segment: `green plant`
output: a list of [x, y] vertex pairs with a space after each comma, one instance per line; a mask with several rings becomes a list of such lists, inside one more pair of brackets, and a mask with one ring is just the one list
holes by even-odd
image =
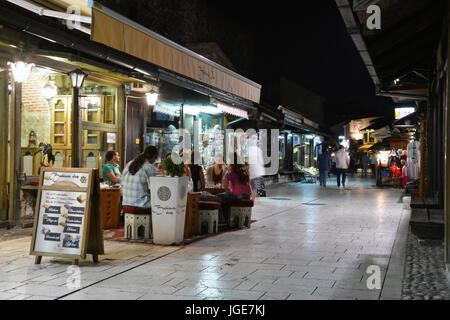
[[162, 164], [163, 169], [166, 171], [169, 176], [174, 177], [180, 177], [184, 176], [185, 172], [185, 167], [184, 163], [178, 164], [178, 165], [174, 163], [170, 157], [164, 160]]

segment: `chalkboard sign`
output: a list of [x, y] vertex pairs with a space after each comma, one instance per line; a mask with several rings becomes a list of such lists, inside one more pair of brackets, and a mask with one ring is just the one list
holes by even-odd
[[71, 258], [76, 265], [80, 259], [85, 259], [87, 253], [91, 253], [96, 263], [99, 254], [104, 254], [100, 211], [98, 170], [90, 169], [66, 169], [44, 168], [41, 172], [34, 227], [30, 254], [37, 256], [36, 263], [40, 264], [42, 256], [49, 256]]

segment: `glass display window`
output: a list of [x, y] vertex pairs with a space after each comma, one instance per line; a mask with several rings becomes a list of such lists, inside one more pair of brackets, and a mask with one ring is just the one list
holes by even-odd
[[99, 169], [102, 170], [106, 160], [105, 156], [108, 151], [113, 150], [117, 151], [121, 157], [123, 156], [120, 152], [118, 143], [117, 138], [117, 133], [113, 132], [102, 131], [86, 130], [82, 130], [82, 139], [83, 143], [82, 152], [82, 167], [85, 168]]
[[[54, 71], [46, 68], [34, 67], [28, 80], [22, 84], [22, 90], [21, 151], [22, 168], [27, 167], [27, 175], [37, 175], [42, 164], [49, 165], [55, 165], [58, 167], [70, 167], [71, 133], [72, 128], [71, 117], [73, 98], [73, 93], [69, 77], [65, 74]], [[58, 155], [53, 163], [47, 151], [51, 150], [53, 156]]]
[[97, 123], [95, 124], [117, 125], [117, 104], [118, 88], [116, 87], [107, 85], [92, 81], [86, 81], [84, 83], [81, 92], [81, 99], [82, 118], [84, 122]]

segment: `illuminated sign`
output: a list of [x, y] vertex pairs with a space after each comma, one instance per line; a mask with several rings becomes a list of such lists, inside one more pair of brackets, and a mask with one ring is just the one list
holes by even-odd
[[415, 112], [415, 108], [413, 107], [404, 107], [402, 108], [396, 108], [395, 111], [395, 119], [398, 120], [403, 118]]

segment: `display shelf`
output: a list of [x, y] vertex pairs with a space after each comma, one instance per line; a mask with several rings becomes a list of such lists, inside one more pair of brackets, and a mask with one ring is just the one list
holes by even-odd
[[70, 139], [68, 139], [70, 132], [70, 123], [69, 119], [71, 110], [72, 96], [57, 96], [52, 100], [51, 117], [51, 139], [50, 143], [54, 148], [58, 148], [65, 147], [70, 145]]

